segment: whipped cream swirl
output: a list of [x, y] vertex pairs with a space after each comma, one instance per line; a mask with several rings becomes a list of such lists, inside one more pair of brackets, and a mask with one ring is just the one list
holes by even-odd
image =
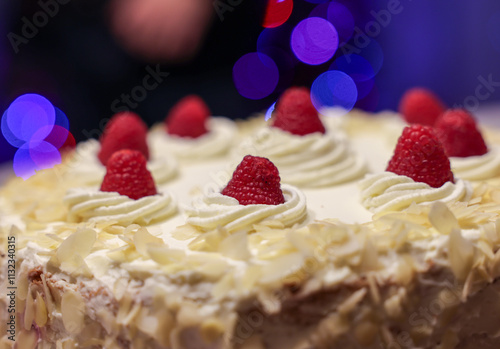
[[[80, 182], [86, 185], [93, 185], [101, 183], [106, 173], [106, 168], [102, 165], [97, 156], [100, 149], [100, 142], [94, 139], [91, 139], [79, 144], [76, 149], [73, 158], [66, 163], [68, 167], [68, 175], [76, 179]], [[149, 158], [147, 166], [157, 184], [161, 184], [166, 182], [176, 176], [178, 172], [178, 166], [175, 158], [163, 154]]]
[[170, 195], [166, 193], [148, 196], [135, 200], [115, 192], [104, 192], [82, 188], [74, 188], [69, 190], [63, 201], [69, 206], [68, 221], [73, 222], [80, 222], [84, 221], [95, 222], [114, 222], [125, 226], [133, 223], [145, 225], [165, 219], [177, 212], [177, 206], [175, 201]]
[[219, 227], [224, 227], [228, 232], [232, 233], [239, 230], [247, 229], [251, 229], [252, 225], [265, 220], [276, 220], [282, 223], [287, 227], [293, 226], [294, 224], [302, 222], [307, 216], [306, 199], [303, 193], [295, 187], [289, 185], [283, 184], [282, 189], [285, 199], [285, 203], [277, 205], [266, 205], [262, 204], [246, 205], [240, 205], [237, 199], [222, 194], [218, 192], [213, 192], [201, 197], [193, 202], [192, 207], [184, 207], [184, 212], [188, 217], [186, 222], [200, 228], [205, 231], [209, 231]]
[[166, 133], [163, 125], [158, 126], [148, 134], [148, 141], [151, 146], [152, 154], [160, 154], [169, 153], [174, 155], [183, 160], [201, 160], [225, 154], [231, 148], [236, 132], [236, 127], [233, 121], [222, 117], [211, 117], [208, 121], [208, 127], [209, 132], [197, 138], [180, 137]]
[[455, 175], [461, 178], [468, 180], [476, 181], [490, 179], [500, 175], [500, 149], [497, 147], [490, 147], [488, 152], [485, 154], [480, 156], [460, 157], [450, 157], [451, 168]]
[[470, 183], [460, 179], [456, 179], [456, 183], [447, 182], [442, 186], [438, 188], [434, 188], [425, 183], [417, 182], [406, 176], [402, 176], [389, 172], [384, 172], [377, 174], [369, 175], [359, 183], [361, 191], [361, 198], [363, 206], [372, 212], [376, 213], [388, 211], [395, 211], [404, 209], [408, 207], [413, 203], [425, 203], [437, 201], [447, 202], [458, 201], [467, 201], [472, 196], [472, 189]]
[[238, 156], [250, 154], [269, 158], [278, 168], [283, 182], [302, 187], [321, 187], [330, 186], [354, 180], [363, 176], [368, 171], [365, 161], [352, 151], [347, 139], [340, 134], [332, 133], [323, 134], [319, 133], [314, 133], [302, 136], [294, 135], [274, 127], [268, 127], [261, 130], [251, 138], [245, 141], [236, 151]]

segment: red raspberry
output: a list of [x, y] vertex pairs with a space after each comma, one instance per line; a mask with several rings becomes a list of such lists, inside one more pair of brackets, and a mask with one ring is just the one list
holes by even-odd
[[107, 163], [106, 167], [107, 171], [102, 183], [100, 190], [106, 192], [117, 192], [121, 195], [125, 195], [132, 199], [136, 200], [143, 197], [157, 194], [155, 183], [151, 174], [148, 170], [146, 166], [147, 161], [140, 151], [124, 149], [118, 151], [113, 154]]
[[197, 138], [207, 133], [208, 131], [206, 124], [211, 114], [210, 110], [204, 101], [199, 96], [193, 95], [189, 95], [180, 100], [170, 111], [165, 121], [166, 132], [172, 135], [176, 135], [182, 137]]
[[451, 157], [465, 157], [482, 155], [488, 152], [485, 142], [480, 132], [477, 128], [474, 118], [467, 111], [459, 109], [449, 110], [442, 115], [437, 121], [435, 127], [436, 133], [444, 148], [447, 155]]
[[414, 88], [407, 91], [402, 98], [400, 102], [399, 109], [405, 120], [410, 124], [419, 124], [433, 126], [437, 119], [445, 110], [445, 106], [437, 96], [429, 90], [422, 88]]
[[278, 102], [274, 114], [274, 121], [272, 126], [279, 128], [295, 135], [305, 135], [316, 132], [325, 133], [325, 128], [320, 119], [317, 111], [311, 101], [310, 92], [306, 87], [293, 87], [288, 89], [283, 93]]
[[442, 145], [431, 127], [420, 125], [412, 125], [405, 128], [397, 143], [393, 156], [390, 161], [386, 170], [394, 173], [412, 178], [414, 181], [426, 183], [432, 187], [438, 188], [448, 181], [453, 182], [454, 178], [450, 166], [449, 160], [445, 153]]
[[105, 165], [110, 157], [117, 151], [123, 149], [130, 149], [140, 151], [146, 159], [149, 159], [149, 150], [146, 138], [148, 130], [147, 126], [138, 115], [132, 112], [122, 112], [114, 115], [108, 123], [100, 139], [101, 147], [98, 157], [101, 163]]
[[243, 159], [234, 172], [232, 178], [221, 193], [234, 198], [242, 205], [256, 204], [277, 205], [285, 202], [283, 194], [280, 185], [280, 179], [278, 170], [274, 164], [266, 158], [247, 155]]

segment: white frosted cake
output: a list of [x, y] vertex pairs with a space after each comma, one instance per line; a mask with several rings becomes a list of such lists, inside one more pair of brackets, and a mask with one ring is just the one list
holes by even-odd
[[[325, 129], [301, 135], [283, 130], [278, 122], [260, 117], [236, 123], [221, 118], [209, 119], [205, 133], [198, 137], [172, 136], [159, 125], [148, 132], [149, 153], [147, 165], [156, 188], [137, 200], [110, 190], [103, 178], [110, 176], [110, 159], [106, 165], [98, 161], [100, 143], [92, 139], [83, 143], [56, 168], [42, 171], [26, 181], [15, 177], [0, 189], [0, 262], [5, 272], [11, 259], [16, 261], [15, 277], [11, 284], [6, 272], [0, 274], [2, 285], [0, 305], [8, 311], [13, 303], [16, 311], [1, 312], [1, 348], [66, 348], [243, 349], [424, 348], [500, 348], [500, 170], [499, 161], [500, 131], [482, 129], [488, 149], [486, 154], [450, 160], [454, 177], [438, 188], [386, 170], [406, 122], [396, 113], [367, 114], [356, 110], [342, 117], [328, 111], [318, 119]], [[268, 158], [280, 171], [283, 202], [278, 204], [243, 204], [236, 198], [222, 194], [241, 160], [247, 154]], [[15, 255], [9, 256], [8, 243], [15, 241]], [[478, 162], [489, 168], [486, 172], [478, 169]]]

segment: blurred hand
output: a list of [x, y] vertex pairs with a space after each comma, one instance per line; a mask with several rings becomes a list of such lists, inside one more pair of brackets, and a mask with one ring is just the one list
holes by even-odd
[[195, 54], [201, 43], [212, 17], [213, 9], [211, 0], [111, 0], [109, 9], [111, 29], [119, 41], [128, 51], [145, 59], [157, 61], [182, 61], [190, 58]]

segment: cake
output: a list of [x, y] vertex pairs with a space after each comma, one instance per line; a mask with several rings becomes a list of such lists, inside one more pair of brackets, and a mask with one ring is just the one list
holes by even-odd
[[[279, 103], [270, 123], [261, 116], [237, 123], [222, 119], [214, 122], [197, 99], [190, 99], [184, 108], [197, 110], [201, 132], [174, 136], [167, 132], [171, 125], [158, 125], [148, 132], [149, 158], [142, 151], [117, 150], [104, 165], [95, 160], [104, 145], [92, 140], [84, 142], [56, 168], [42, 171], [26, 181], [14, 177], [0, 191], [0, 264], [10, 272], [2, 274], [1, 348], [137, 348], [206, 349], [233, 348], [254, 349], [411, 348], [500, 348], [500, 173], [496, 148], [500, 145], [500, 131], [479, 127], [486, 141], [487, 153], [460, 160], [472, 169], [478, 161], [492, 166], [486, 176], [462, 178], [456, 173], [438, 188], [386, 170], [407, 123], [398, 113], [386, 112], [374, 115], [355, 110], [341, 117], [333, 110], [327, 110], [312, 123], [297, 129], [310, 129], [300, 136], [294, 128], [302, 113], [311, 113], [309, 101]], [[326, 181], [311, 176], [330, 166], [333, 161], [314, 163], [313, 159], [281, 159], [274, 146], [288, 154], [298, 143], [301, 152], [305, 140], [311, 138], [312, 150], [342, 148], [341, 161], [351, 161], [344, 169], [326, 172], [342, 180]], [[246, 150], [267, 168], [282, 167], [286, 175], [277, 183], [274, 168], [267, 175], [247, 176], [241, 166], [251, 160], [240, 155]], [[208, 149], [207, 142], [219, 149], [194, 160], [175, 151], [177, 141], [186, 149]], [[253, 203], [269, 185], [277, 204]], [[133, 177], [135, 185], [114, 187], [119, 170]], [[242, 185], [258, 192], [250, 195], [236, 183], [258, 176], [263, 182]], [[276, 135], [287, 142], [265, 146], [267, 135]], [[294, 177], [305, 160], [311, 160], [312, 170]], [[155, 168], [175, 175], [157, 178]], [[140, 166], [122, 165], [131, 156]], [[89, 181], [90, 167], [102, 169]], [[288, 91], [303, 99], [303, 89]], [[463, 167], [451, 160], [451, 169]], [[139, 188], [144, 197], [134, 197]]]

